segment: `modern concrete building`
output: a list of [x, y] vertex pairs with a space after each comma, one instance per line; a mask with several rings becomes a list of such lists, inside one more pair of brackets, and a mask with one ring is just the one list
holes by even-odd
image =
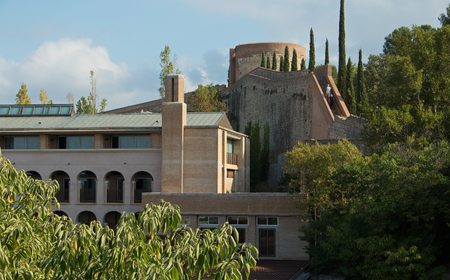
[[272, 193], [262, 194], [249, 193], [250, 150], [248, 136], [233, 130], [225, 113], [188, 113], [184, 101], [184, 79], [182, 75], [169, 75], [166, 79], [166, 96], [162, 106], [162, 113], [112, 114], [74, 115], [72, 105], [0, 105], [0, 146], [4, 157], [9, 158], [16, 168], [25, 170], [30, 176], [44, 180], [53, 179], [58, 181], [61, 187], [57, 197], [61, 203], [61, 212], [79, 223], [87, 223], [95, 219], [114, 228], [122, 211], [138, 213], [145, 203], [159, 203], [161, 199], [179, 205], [183, 216], [183, 223], [195, 228], [216, 228], [226, 221], [238, 227], [243, 241], [251, 242], [259, 247], [262, 257], [282, 259], [308, 259], [303, 249], [304, 245], [298, 238], [300, 223], [297, 209], [291, 205], [289, 195]]

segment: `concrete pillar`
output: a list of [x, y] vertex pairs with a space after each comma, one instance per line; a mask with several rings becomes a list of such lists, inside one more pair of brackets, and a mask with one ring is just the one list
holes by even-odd
[[186, 125], [187, 111], [187, 107], [184, 101], [184, 77], [181, 75], [168, 75], [165, 82], [166, 92], [165, 101], [162, 106], [162, 179], [161, 192], [166, 193], [183, 193], [183, 166], [184, 144], [184, 128]]

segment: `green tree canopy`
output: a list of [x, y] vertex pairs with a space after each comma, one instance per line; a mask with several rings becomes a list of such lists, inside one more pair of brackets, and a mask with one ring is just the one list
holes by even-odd
[[450, 23], [450, 4], [449, 4], [446, 10], [446, 14], [442, 13], [439, 18], [438, 18], [442, 26], [449, 25]]
[[163, 201], [158, 205], [146, 205], [137, 218], [133, 213], [123, 213], [115, 231], [97, 221], [93, 221], [88, 225], [77, 225], [66, 217], [60, 217], [53, 213], [52, 209], [60, 209], [55, 194], [59, 188], [58, 183], [50, 180], [46, 182], [27, 177], [25, 170], [17, 171], [7, 159], [0, 157], [0, 244], [0, 278], [7, 280], [18, 279], [195, 279], [201, 279], [205, 276], [214, 279], [242, 279], [242, 271], [248, 277], [251, 266], [255, 267], [259, 252], [253, 245], [238, 243], [238, 232], [226, 223], [218, 230], [193, 230], [179, 225], [181, 218], [180, 209]]
[[260, 67], [261, 67], [265, 68], [266, 66], [266, 61], [264, 51], [263, 51], [261, 55], [261, 62]]
[[219, 86], [218, 85], [214, 86], [211, 82], [211, 84], [206, 86], [199, 84], [197, 89], [193, 93], [187, 94], [186, 103], [188, 107], [188, 111], [193, 112], [226, 112], [227, 110], [226, 103], [223, 101], [224, 97]]
[[170, 59], [170, 55], [171, 51], [169, 47], [170, 46], [165, 45], [165, 47], [163, 51], [161, 51], [160, 56], [160, 65], [161, 69], [159, 77], [161, 86], [158, 90], [162, 99], [163, 98], [165, 97], [165, 78], [167, 75], [175, 73], [176, 74], [181, 74], [181, 70], [176, 69], [174, 73], [174, 68], [176, 68], [176, 55], [174, 55], [174, 62], [172, 63]]
[[348, 97], [346, 105], [347, 105], [348, 109], [352, 114], [356, 114], [356, 108], [357, 104], [356, 103], [355, 92], [353, 84], [354, 70], [354, 65], [350, 58], [348, 59], [347, 68], [347, 79], [346, 83], [347, 85], [347, 95]]
[[301, 65], [301, 70], [305, 70], [306, 68], [306, 62], [304, 58], [302, 58]]
[[367, 108], [369, 104], [368, 103], [368, 98], [366, 90], [365, 83], [364, 68], [362, 60], [362, 51], [360, 48], [359, 53], [359, 58], [357, 74], [357, 81], [356, 86], [357, 84], [356, 93], [357, 113], [362, 113], [364, 110], [364, 108]]
[[309, 58], [309, 62], [308, 69], [310, 72], [314, 71], [315, 67], [315, 51], [314, 34], [313, 30], [311, 27], [310, 34], [310, 45]]
[[299, 208], [305, 211], [301, 219], [307, 220], [316, 217], [320, 217], [322, 210], [334, 207], [340, 203], [343, 196], [342, 190], [338, 189], [332, 177], [333, 172], [343, 165], [349, 163], [362, 155], [356, 147], [347, 140], [341, 140], [337, 144], [325, 145], [318, 143], [311, 145], [299, 141], [292, 150], [286, 153], [286, 157], [287, 161], [283, 169], [285, 175], [285, 179], [289, 185], [291, 191], [300, 194], [300, 199], [296, 202]]
[[290, 70], [290, 62], [289, 49], [287, 45], [285, 48], [284, 60], [283, 67], [283, 71], [285, 72], [289, 72]]
[[280, 56], [280, 71], [284, 71], [284, 60], [283, 56]]
[[270, 58], [268, 55], [266, 58], [266, 68], [271, 69]]
[[328, 39], [326, 39], [326, 43], [325, 54], [325, 65], [326, 65], [330, 63], [329, 60], [329, 44]]
[[339, 51], [338, 74], [338, 81], [337, 85], [340, 93], [346, 103], [348, 98], [347, 96], [346, 75], [346, 57], [345, 34], [345, 0], [340, 0], [340, 7], [339, 30]]
[[303, 239], [309, 242], [308, 250], [311, 255], [311, 267], [315, 273], [340, 273], [355, 279], [442, 279], [443, 267], [439, 267], [439, 263], [448, 262], [448, 254], [442, 254], [450, 244], [450, 229], [448, 225], [450, 218], [450, 183], [449, 176], [450, 158], [449, 145], [444, 143], [418, 150], [398, 145], [391, 145], [379, 153], [368, 157], [358, 157], [350, 163], [342, 165], [331, 177], [335, 183], [340, 203], [334, 208], [324, 209], [320, 220], [312, 221], [309, 225], [302, 227]]
[[[365, 115], [369, 124], [365, 127], [366, 135], [379, 135], [374, 139], [366, 139], [371, 141], [376, 140], [381, 144], [392, 138], [374, 131], [368, 131], [380, 126], [380, 113], [384, 114], [397, 115], [399, 120], [413, 118], [410, 122], [423, 125], [408, 126], [408, 123], [402, 124], [410, 130], [404, 129], [402, 134], [395, 137], [404, 143], [416, 139], [420, 142], [425, 142], [448, 139], [450, 124], [449, 118], [450, 114], [450, 70], [448, 66], [450, 62], [450, 26], [446, 26], [436, 29], [425, 25], [421, 26], [403, 27], [395, 30], [385, 38], [384, 53], [376, 56], [370, 55], [365, 74], [367, 91], [371, 108]], [[387, 133], [391, 134], [396, 130], [390, 125], [394, 123], [390, 121], [384, 124]], [[400, 112], [406, 114], [404, 117], [399, 116]]]
[[21, 87], [16, 96], [16, 104], [31, 104], [31, 102], [30, 97], [29, 97], [27, 88], [26, 84], [22, 83]]
[[298, 63], [297, 52], [295, 48], [293, 51], [293, 56], [292, 60], [291, 71], [297, 71], [298, 69]]
[[273, 55], [272, 60], [273, 58], [272, 65], [272, 70], [277, 70], [277, 58], [276, 53], [274, 50]]

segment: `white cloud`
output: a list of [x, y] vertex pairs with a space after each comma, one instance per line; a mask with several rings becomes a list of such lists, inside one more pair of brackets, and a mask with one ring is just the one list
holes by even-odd
[[158, 71], [145, 64], [140, 65], [137, 69], [130, 69], [124, 64], [117, 64], [111, 61], [107, 49], [100, 46], [92, 46], [92, 39], [80, 39], [76, 40], [64, 38], [57, 41], [44, 42], [37, 50], [31, 53], [20, 62], [11, 62], [4, 60], [0, 55], [0, 96], [3, 103], [14, 103], [16, 94], [20, 87], [21, 83], [27, 84], [29, 95], [33, 103], [39, 103], [38, 97], [39, 89], [44, 88], [47, 92], [48, 97], [56, 103], [67, 103], [66, 96], [70, 91], [76, 101], [82, 96], [87, 96], [91, 90], [89, 77], [90, 70], [94, 70], [97, 81], [97, 92], [101, 98], [109, 99], [107, 109], [114, 108], [155, 99], [159, 97], [157, 90], [159, 82], [158, 77]]

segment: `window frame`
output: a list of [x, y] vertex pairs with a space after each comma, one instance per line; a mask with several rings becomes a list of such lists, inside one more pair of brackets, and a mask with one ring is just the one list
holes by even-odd
[[[198, 228], [213, 227], [218, 227], [220, 225], [220, 221], [219, 216], [206, 216], [202, 215], [197, 217], [197, 226]], [[208, 218], [208, 224], [200, 223], [200, 219], [203, 217]], [[217, 223], [211, 223], [211, 218], [217, 218]]]
[[[151, 135], [112, 135], [111, 138], [111, 149], [150, 149], [151, 147]], [[120, 139], [121, 137], [125, 137], [132, 138], [133, 147], [121, 147], [121, 143]], [[148, 138], [148, 147], [137, 147], [138, 139], [141, 138]]]
[[[249, 225], [249, 217], [247, 216], [227, 216], [227, 222], [234, 227], [248, 227]], [[234, 224], [230, 223], [230, 218], [237, 218], [236, 221], [237, 219], [237, 224]], [[246, 218], [246, 223], [239, 223], [240, 218]]]
[[[5, 136], [3, 142], [4, 142], [3, 146], [5, 150], [28, 150], [32, 149], [37, 150], [35, 149], [40, 149], [40, 137], [38, 136]], [[16, 148], [15, 141], [16, 143], [15, 139], [25, 139], [25, 148]], [[28, 148], [30, 147], [27, 146], [32, 143], [29, 143], [30, 140], [37, 141], [37, 147]]]
[[[256, 219], [256, 226], [259, 227], [266, 227], [264, 228], [271, 227], [278, 227], [279, 225], [279, 217], [263, 216], [257, 216]], [[265, 218], [266, 220], [266, 224], [261, 224], [259, 223], [259, 219], [262, 219], [260, 218]], [[273, 219], [275, 218], [276, 220], [276, 224], [269, 224], [269, 219]]]

